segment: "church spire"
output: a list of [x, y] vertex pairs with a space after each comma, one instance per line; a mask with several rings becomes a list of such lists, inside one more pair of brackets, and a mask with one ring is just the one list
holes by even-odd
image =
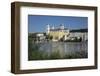
[[48, 34], [50, 31], [50, 26], [51, 25], [47, 24], [46, 33]]

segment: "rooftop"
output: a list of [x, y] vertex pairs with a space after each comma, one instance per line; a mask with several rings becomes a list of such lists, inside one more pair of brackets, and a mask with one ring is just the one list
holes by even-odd
[[60, 29], [62, 28], [56, 28], [54, 29], [50, 29], [50, 31], [55, 31], [64, 30], [68, 30], [68, 28]]

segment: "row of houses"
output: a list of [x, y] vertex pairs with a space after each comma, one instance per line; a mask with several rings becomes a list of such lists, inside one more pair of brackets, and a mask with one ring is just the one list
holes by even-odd
[[75, 30], [70, 30], [70, 32], [69, 39], [70, 37], [75, 38], [73, 37], [81, 38], [83, 42], [84, 41], [87, 41], [88, 39], [88, 29], [73, 29]]

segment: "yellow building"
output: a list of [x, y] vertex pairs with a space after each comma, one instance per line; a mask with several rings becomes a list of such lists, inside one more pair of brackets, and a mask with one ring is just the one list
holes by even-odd
[[65, 29], [63, 25], [59, 25], [61, 26], [57, 28], [54, 28], [54, 25], [51, 29], [49, 25], [48, 24], [47, 30], [47, 34], [50, 36], [52, 36], [52, 41], [58, 41], [62, 39], [65, 40], [67, 40], [69, 33], [69, 31], [66, 27]]

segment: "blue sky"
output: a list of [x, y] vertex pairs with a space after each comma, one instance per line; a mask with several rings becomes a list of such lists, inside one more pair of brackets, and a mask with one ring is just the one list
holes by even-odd
[[38, 15], [28, 15], [28, 32], [45, 32], [46, 28], [46, 25], [49, 24], [50, 26], [54, 25], [55, 27], [59, 27], [60, 24], [63, 24], [66, 28], [71, 29], [78, 29], [87, 28], [88, 26], [88, 18], [86, 17], [77, 17], [71, 16], [73, 17], [69, 16], [52, 16]]

